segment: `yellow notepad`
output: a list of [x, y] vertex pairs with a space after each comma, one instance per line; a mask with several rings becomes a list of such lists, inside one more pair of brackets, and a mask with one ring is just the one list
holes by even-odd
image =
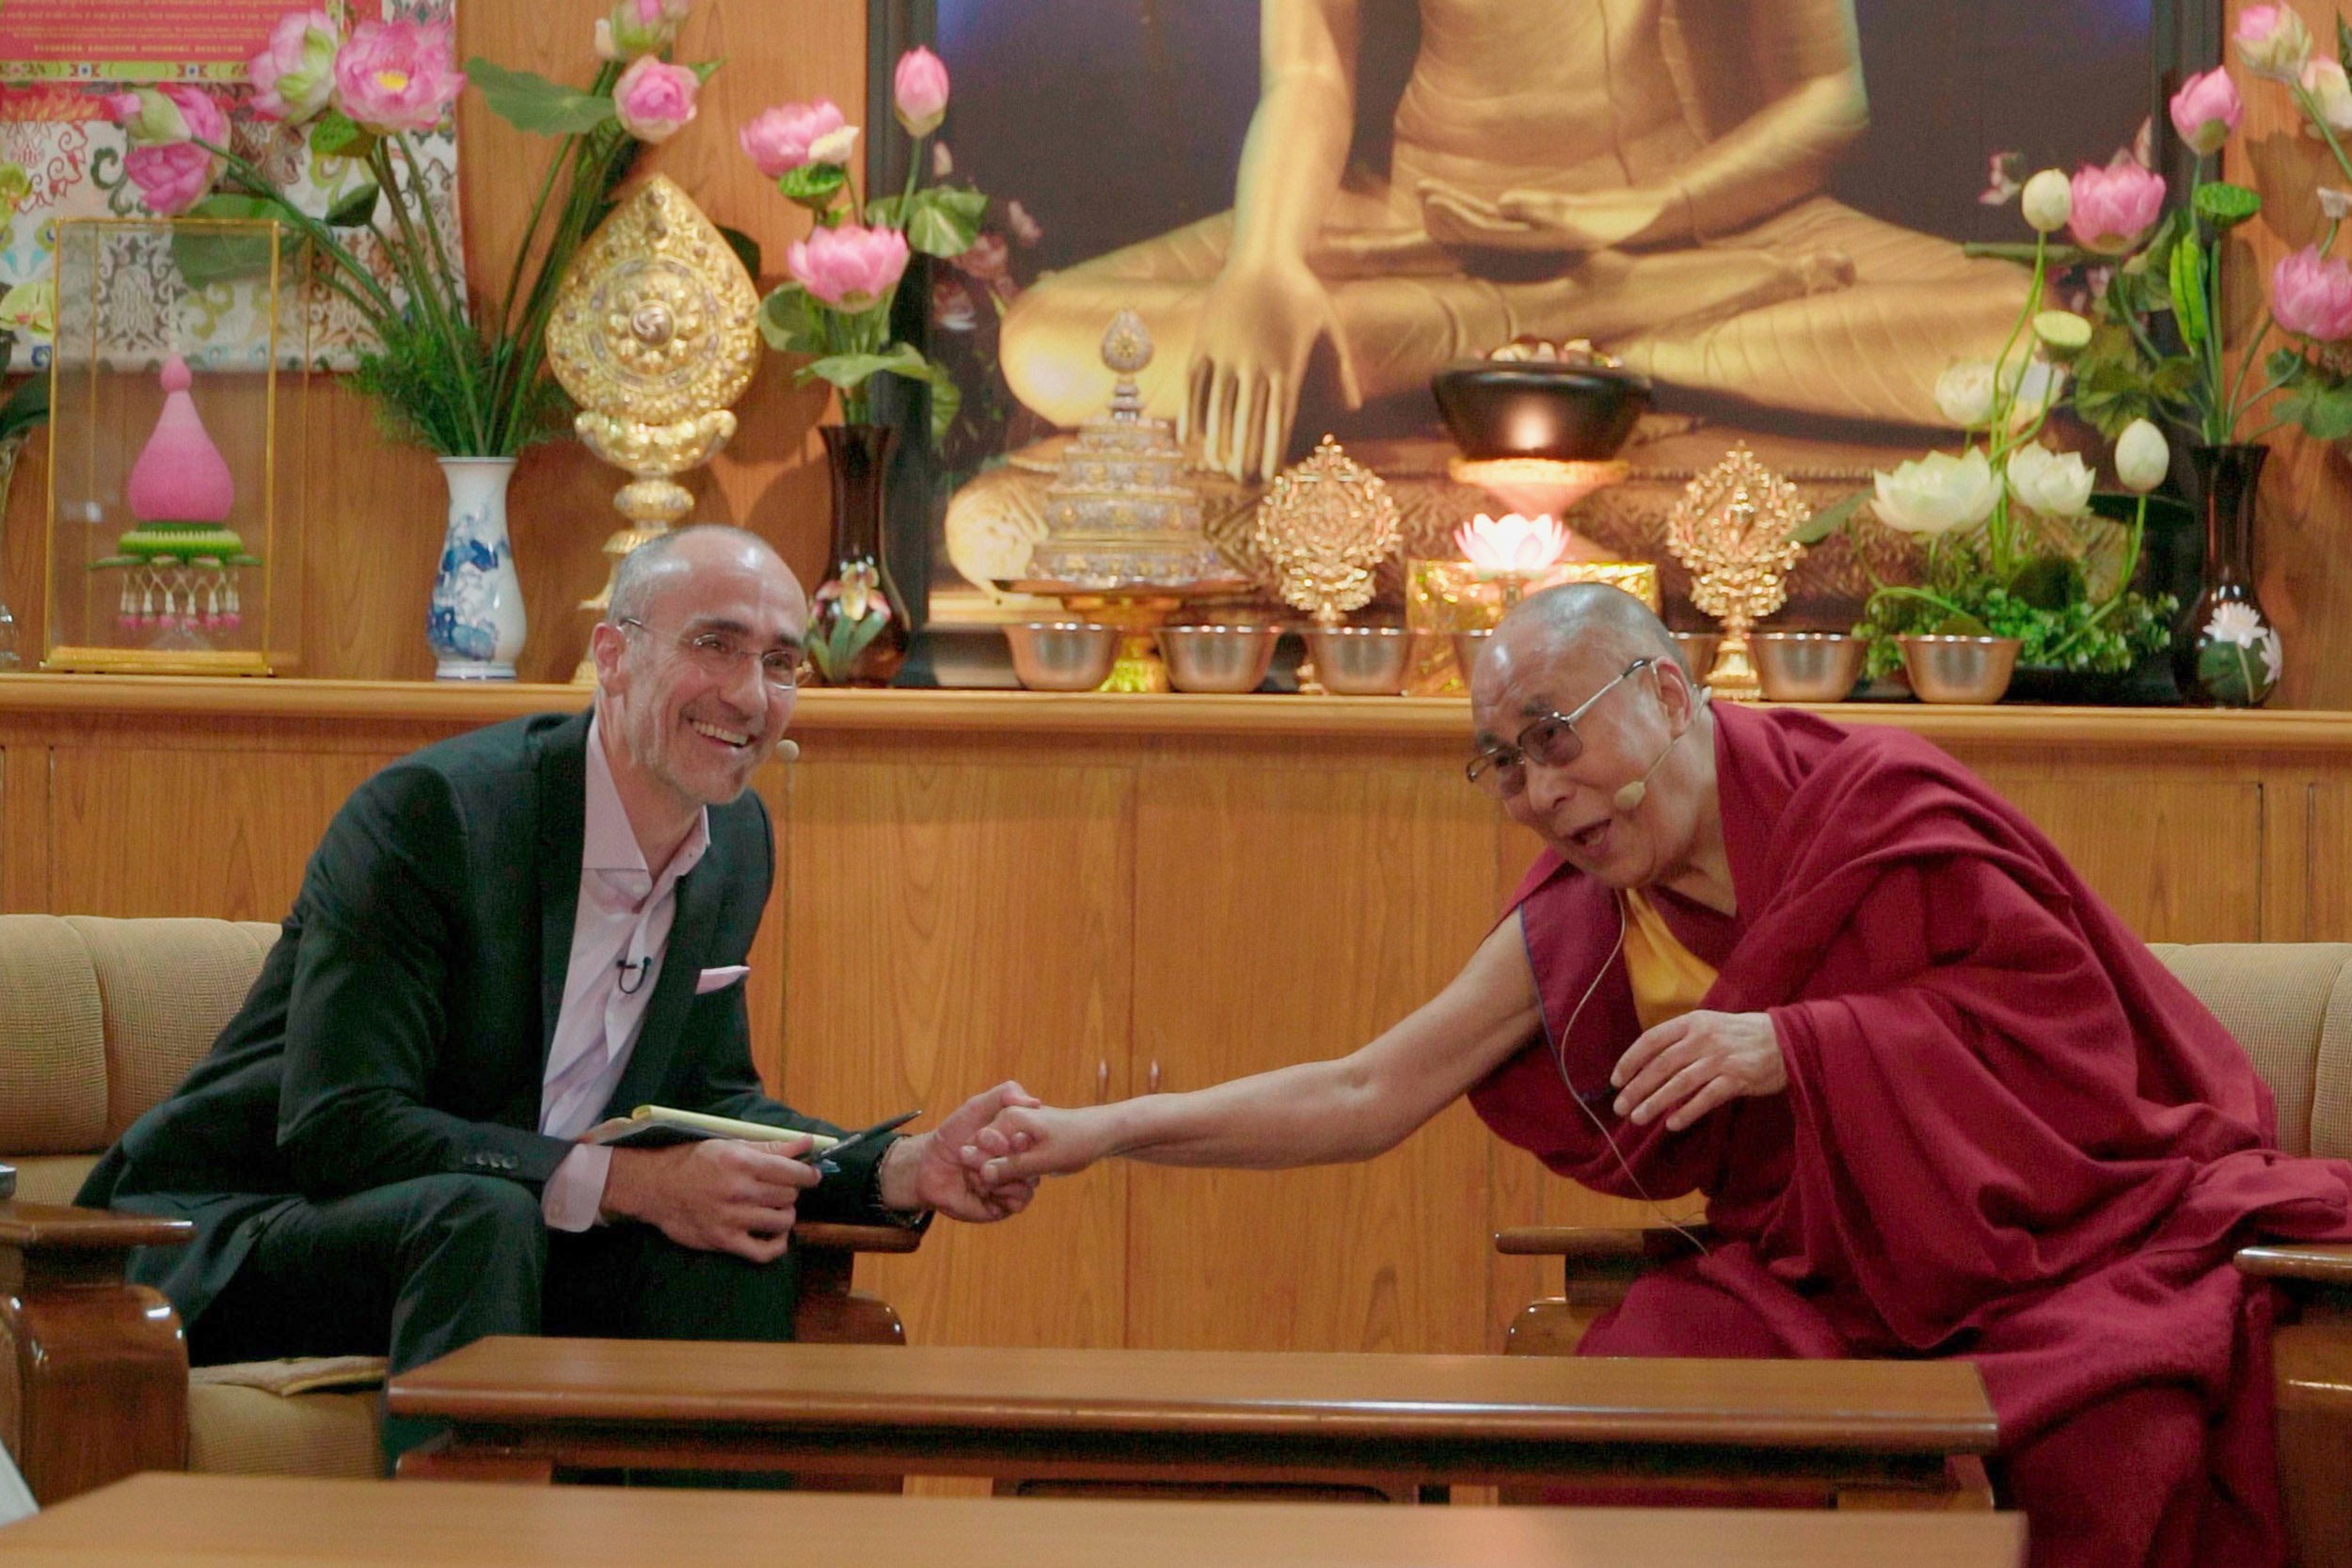
[[811, 1153], [822, 1153], [839, 1142], [834, 1135], [654, 1105], [639, 1105], [627, 1117], [611, 1118], [593, 1127], [582, 1135], [582, 1141], [595, 1144], [655, 1143], [694, 1138], [739, 1139], [761, 1142], [778, 1142], [808, 1138]]

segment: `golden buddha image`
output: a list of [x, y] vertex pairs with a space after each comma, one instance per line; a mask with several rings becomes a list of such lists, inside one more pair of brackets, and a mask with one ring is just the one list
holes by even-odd
[[[2104, 157], [2143, 114], [2125, 70], [2121, 115], [2100, 110], [2103, 140], [2080, 147], [2082, 110], [2023, 92], [1968, 104], [1968, 147], [1930, 168], [1971, 226], [1898, 222], [1830, 193], [1874, 127], [1856, 0], [1257, 0], [1254, 103], [1230, 171], [1230, 206], [1072, 256], [1066, 248], [1005, 300], [994, 356], [1028, 432], [1073, 429], [1101, 413], [1112, 388], [1097, 350], [1106, 322], [1121, 309], [1137, 312], [1159, 350], [1140, 383], [1146, 415], [1170, 420], [1203, 470], [1254, 487], [1300, 454], [1334, 416], [1390, 404], [1425, 411], [1419, 435], [1441, 446], [1426, 388], [1434, 372], [1519, 340], [1586, 340], [1724, 421], [1803, 432], [1808, 420], [1844, 438], [1942, 423], [1931, 389], [1952, 361], [1997, 354], [2028, 286], [2016, 264], [1964, 253], [1962, 237], [2026, 237], [2013, 209], [1974, 221], [1988, 138], [2008, 135], [2037, 157]], [[950, 120], [960, 171], [1041, 210], [1045, 180], [1089, 231], [1164, 213], [1158, 176], [1088, 145], [1107, 94], [1087, 95], [1087, 71], [1125, 67], [1117, 111], [1175, 144], [1167, 167], [1207, 150], [1203, 100], [1237, 93], [1250, 62], [1204, 56], [1214, 34], [1232, 40], [1242, 6], [1100, 0], [1092, 17], [1057, 0], [941, 0], [940, 35], [961, 94], [991, 42], [1009, 60], [1023, 13], [1038, 13], [1015, 104], [1035, 103], [1025, 142]], [[1902, 10], [1883, 35], [1915, 51], [1946, 49], [1963, 73], [1979, 27], [2074, 48], [2066, 29], [2117, 25], [2145, 70], [2147, 0], [2074, 0], [2026, 10], [1862, 0], [1863, 12]], [[1065, 94], [1035, 56], [1050, 45], [1074, 57]], [[2076, 122], [2037, 144], [2033, 120], [2072, 111]], [[1937, 104], [1894, 103], [1906, 133]]]

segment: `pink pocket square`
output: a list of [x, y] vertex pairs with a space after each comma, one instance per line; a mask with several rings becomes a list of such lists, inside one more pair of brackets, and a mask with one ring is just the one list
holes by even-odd
[[750, 973], [747, 965], [715, 967], [702, 970], [696, 982], [695, 994], [699, 996], [718, 990], [742, 980]]

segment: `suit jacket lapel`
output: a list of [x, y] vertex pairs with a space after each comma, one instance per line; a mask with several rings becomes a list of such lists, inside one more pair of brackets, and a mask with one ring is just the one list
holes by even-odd
[[551, 735], [539, 767], [539, 832], [536, 856], [539, 890], [540, 1069], [544, 1072], [560, 1012], [573, 942], [585, 832], [585, 752], [589, 719], [585, 715]]
[[706, 853], [703, 862], [675, 883], [676, 911], [628, 1064], [609, 1101], [605, 1116], [615, 1116], [650, 1100], [665, 1078], [679, 1045], [684, 1012], [692, 1000], [705, 960], [710, 952], [717, 916], [723, 901], [723, 867], [713, 867], [713, 855]]

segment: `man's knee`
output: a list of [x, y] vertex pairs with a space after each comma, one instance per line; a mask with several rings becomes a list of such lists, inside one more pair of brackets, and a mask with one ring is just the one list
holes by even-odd
[[395, 1185], [404, 1201], [401, 1241], [403, 1249], [421, 1254], [455, 1245], [461, 1250], [511, 1254], [518, 1250], [535, 1256], [544, 1253], [545, 1226], [538, 1196], [519, 1183], [495, 1177], [453, 1174], [420, 1178]]

